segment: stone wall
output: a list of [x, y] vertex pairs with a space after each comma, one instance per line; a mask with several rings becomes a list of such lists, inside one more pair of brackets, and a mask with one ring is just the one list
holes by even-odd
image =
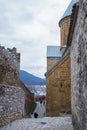
[[21, 88], [12, 86], [0, 85], [0, 126], [4, 125], [10, 122], [15, 119], [22, 118], [25, 114], [25, 94], [23, 90]]
[[63, 46], [67, 44], [68, 35], [69, 31], [70, 23], [70, 16], [68, 16], [60, 20], [59, 24], [60, 28], [60, 31], [61, 35], [60, 33], [61, 38], [60, 36], [61, 40], [61, 46]]
[[80, 0], [79, 5], [79, 10], [77, 20], [75, 27], [73, 36], [71, 46], [71, 78], [72, 94], [72, 112], [73, 122], [75, 130], [87, 130], [87, 0]]
[[49, 116], [58, 116], [60, 112], [65, 112], [70, 111], [71, 97], [71, 87], [70, 82], [71, 82], [70, 78], [71, 80], [70, 71], [70, 58], [68, 54], [64, 59], [60, 60], [62, 61], [58, 63], [46, 76], [46, 92], [47, 90], [46, 99], [46, 115]]
[[47, 57], [47, 70], [51, 68], [60, 58], [59, 58], [53, 57], [55, 58], [51, 57]]
[[0, 46], [0, 83], [14, 85], [19, 86], [19, 77], [20, 63], [20, 53], [18, 53], [16, 52], [16, 48], [10, 49], [6, 49], [2, 46]]
[[[10, 49], [6, 49], [2, 46], [0, 46], [0, 84], [9, 85], [12, 87], [15, 86], [15, 91], [19, 89], [22, 89], [24, 91], [25, 95], [25, 104], [23, 103], [25, 111], [25, 116], [29, 116], [32, 112], [33, 113], [35, 107], [34, 96], [26, 87], [20, 80], [19, 78], [20, 64], [20, 55], [21, 54], [17, 53], [16, 48]], [[10, 104], [11, 103], [10, 105], [13, 105], [11, 98], [9, 100]], [[6, 117], [7, 115], [7, 118], [5, 119], [9, 120], [7, 119], [9, 115], [10, 117], [10, 113], [8, 116], [5, 112], [6, 115], [4, 115]], [[19, 91], [19, 100], [21, 97], [21, 95]], [[7, 91], [6, 86], [5, 88], [3, 85], [4, 89], [6, 89], [5, 91]], [[4, 95], [3, 99], [4, 99], [7, 97]], [[11, 91], [13, 91], [13, 88], [10, 88]], [[10, 96], [11, 96], [9, 92], [8, 98]], [[7, 106], [7, 104], [5, 104], [6, 102], [4, 104], [4, 106]], [[16, 87], [21, 87], [17, 89]], [[9, 113], [11, 112], [9, 108]], [[1, 96], [0, 94], [0, 98], [2, 98]], [[16, 98], [15, 96], [14, 99]], [[16, 120], [16, 115], [15, 118]], [[2, 115], [3, 117], [3, 113]], [[6, 122], [6, 120], [4, 121]], [[6, 108], [7, 110], [7, 107]]]

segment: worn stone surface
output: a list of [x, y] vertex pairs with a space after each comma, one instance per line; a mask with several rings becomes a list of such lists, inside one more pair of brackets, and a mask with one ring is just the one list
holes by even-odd
[[[17, 53], [16, 48], [13, 48], [13, 49], [5, 49], [3, 46], [0, 45], [0, 83], [2, 86], [0, 86], [0, 99], [2, 99], [3, 98], [3, 101], [6, 101], [7, 100], [7, 102], [5, 102], [3, 103], [3, 102], [1, 102], [3, 105], [0, 106], [0, 109], [3, 112], [3, 108], [5, 112], [5, 114], [4, 113], [1, 113], [1, 115], [2, 117], [5, 116], [4, 120], [2, 121], [5, 123], [7, 122], [8, 123], [8, 121], [11, 121], [11, 120], [16, 119], [21, 115], [19, 109], [18, 108], [20, 108], [20, 104], [18, 104], [19, 105], [19, 107], [17, 107], [18, 111], [16, 109], [13, 108], [16, 107], [16, 105], [15, 106], [13, 106], [14, 105], [14, 103], [12, 103], [12, 99], [14, 101], [15, 100], [15, 105], [17, 102], [16, 102], [16, 99], [18, 100], [18, 103], [19, 103], [19, 100], [18, 99], [21, 99], [22, 98], [22, 94], [20, 94], [20, 91], [18, 91], [18, 89], [23, 89], [21, 91], [24, 91], [25, 94], [24, 100], [25, 100], [25, 102], [22, 102], [23, 104], [22, 104], [25, 110], [25, 114], [27, 116], [28, 115], [29, 116], [30, 114], [33, 113], [33, 111], [35, 107], [35, 102], [34, 102], [34, 95], [30, 93], [30, 91], [25, 86], [23, 83], [21, 83], [20, 79], [19, 79], [19, 71], [20, 71], [20, 54], [19, 53]], [[10, 106], [11, 106], [12, 110], [11, 109], [9, 109], [9, 106], [7, 105], [8, 100], [9, 100]], [[8, 87], [6, 88], [6, 86], [10, 85], [10, 88], [9, 89], [7, 89]], [[14, 93], [16, 93], [15, 91], [17, 91], [17, 95], [16, 94], [14, 95]], [[6, 93], [5, 93], [6, 95], [3, 95], [5, 91]], [[19, 98], [17, 99], [16, 96]], [[2, 120], [2, 118], [0, 118], [1, 120], [0, 121]], [[13, 98], [13, 95], [14, 95], [14, 98]], [[9, 114], [8, 114], [8, 111], [9, 111]], [[14, 111], [14, 114], [13, 114], [13, 111]], [[3, 84], [5, 85], [4, 87]], [[16, 116], [14, 117], [15, 114]], [[15, 86], [15, 88], [13, 86]], [[11, 88], [12, 86], [13, 88]], [[18, 89], [16, 87], [18, 87]], [[9, 99], [7, 100], [7, 98]], [[8, 90], [8, 93], [7, 90]], [[12, 115], [9, 115], [12, 114]], [[21, 87], [19, 88], [19, 87]], [[22, 108], [20, 110], [21, 110]], [[19, 95], [18, 94], [19, 94]], [[1, 100], [0, 100], [1, 101]], [[19, 114], [18, 113], [19, 113]], [[24, 114], [23, 114], [24, 115]], [[1, 124], [2, 124], [2, 123]]]
[[25, 107], [24, 109], [25, 105], [25, 94], [23, 90], [21, 88], [12, 86], [0, 85], [0, 126], [4, 125], [10, 122], [15, 119], [19, 118], [25, 115]]
[[16, 48], [10, 49], [6, 49], [2, 46], [0, 46], [0, 83], [6, 84], [19, 86], [19, 77], [20, 63], [20, 53], [18, 53], [16, 52]]
[[66, 112], [70, 110], [71, 98], [71, 87], [70, 82], [71, 82], [70, 78], [71, 80], [70, 75], [70, 57], [69, 55], [67, 56], [63, 59], [62, 59], [60, 63], [55, 66], [46, 76], [46, 88], [47, 86], [46, 92], [47, 90], [46, 99], [46, 115], [49, 116], [56, 116], [61, 112]]
[[73, 122], [75, 130], [87, 130], [87, 0], [80, 0], [79, 5], [79, 10], [77, 20], [75, 27], [72, 41], [71, 46], [71, 78], [72, 94], [72, 110]]
[[28, 118], [20, 120], [15, 121], [9, 124], [8, 125], [1, 128], [0, 129], [1, 130], [73, 130], [72, 122], [71, 117], [67, 116], [69, 117], [54, 117], [50, 118], [52, 117], [47, 117], [34, 119], [30, 119]]

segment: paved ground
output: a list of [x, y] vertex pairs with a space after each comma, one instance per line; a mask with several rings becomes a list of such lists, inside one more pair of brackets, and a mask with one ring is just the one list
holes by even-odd
[[38, 119], [32, 118], [26, 118], [19, 120], [17, 120], [1, 128], [0, 129], [1, 130], [73, 130], [72, 123], [71, 124], [72, 120], [71, 122], [71, 117], [67, 116], [69, 117], [51, 117], [37, 118]]

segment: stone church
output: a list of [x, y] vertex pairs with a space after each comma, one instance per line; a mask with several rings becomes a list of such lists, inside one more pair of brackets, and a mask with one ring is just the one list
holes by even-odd
[[71, 0], [71, 2], [70, 3], [59, 22], [60, 32], [61, 41], [60, 46], [47, 46], [47, 72], [45, 73], [46, 79], [47, 94], [46, 97], [46, 115], [49, 116], [56, 116], [60, 114], [58, 113], [65, 112], [70, 112], [71, 110], [71, 68], [70, 49], [68, 45], [69, 33], [70, 28], [71, 24], [71, 15], [73, 7], [74, 4], [78, 3], [78, 0]]

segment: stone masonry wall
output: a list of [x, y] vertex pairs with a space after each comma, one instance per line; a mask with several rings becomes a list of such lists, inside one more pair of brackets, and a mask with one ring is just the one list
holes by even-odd
[[24, 109], [25, 105], [25, 94], [23, 90], [21, 88], [12, 86], [0, 85], [0, 126], [4, 125], [10, 122], [15, 119], [22, 118], [20, 117], [24, 116], [25, 112], [25, 107]]
[[[66, 17], [60, 20], [59, 24], [60, 28], [60, 31], [61, 35], [60, 34], [61, 38], [61, 46], [63, 46], [67, 44], [68, 35], [69, 31], [70, 23], [70, 16], [68, 17]], [[63, 55], [63, 52], [62, 53]]]
[[[0, 84], [9, 85], [12, 87], [15, 86], [15, 91], [19, 89], [22, 89], [24, 91], [25, 95], [25, 104], [23, 104], [25, 109], [25, 116], [29, 116], [32, 112], [33, 113], [35, 106], [34, 97], [33, 93], [32, 95], [31, 93], [20, 80], [19, 78], [20, 64], [20, 53], [17, 53], [15, 46], [13, 49], [6, 49], [2, 46], [0, 44]], [[9, 101], [13, 106], [12, 99], [10, 102], [11, 97], [9, 100]], [[13, 88], [10, 88], [11, 91], [13, 91]], [[7, 96], [3, 97], [3, 99], [7, 98], [5, 97]], [[21, 93], [19, 98], [20, 99], [21, 97]], [[5, 113], [7, 117], [9, 116]], [[6, 88], [5, 86], [4, 90]], [[18, 89], [16, 88], [17, 86], [18, 88]], [[1, 99], [1, 94], [0, 97]], [[10, 108], [9, 111], [10, 113]], [[8, 94], [10, 94], [9, 92]], [[16, 98], [15, 96], [14, 98]], [[6, 90], [7, 92], [7, 89]], [[5, 107], [5, 104], [4, 105]], [[7, 107], [6, 108], [7, 110]]]
[[80, 0], [79, 5], [80, 6], [79, 9], [77, 20], [75, 27], [72, 41], [71, 46], [71, 78], [72, 94], [72, 113], [74, 128], [76, 130], [87, 130], [87, 0]]
[[71, 107], [71, 88], [70, 81], [71, 83], [70, 68], [70, 57], [69, 55], [67, 56], [63, 59], [62, 58], [61, 62], [54, 67], [51, 72], [49, 72], [46, 76], [46, 93], [47, 91], [46, 98], [46, 115], [49, 116], [58, 116], [60, 112], [66, 112], [72, 110], [70, 109]]
[[6, 49], [2, 46], [0, 46], [0, 83], [12, 85], [14, 85], [18, 86], [19, 84], [19, 77], [20, 63], [20, 53], [18, 53], [16, 52], [16, 48], [10, 49]]
[[51, 57], [47, 57], [47, 70], [51, 68], [60, 58], [59, 58], [53, 57], [55, 58]]

